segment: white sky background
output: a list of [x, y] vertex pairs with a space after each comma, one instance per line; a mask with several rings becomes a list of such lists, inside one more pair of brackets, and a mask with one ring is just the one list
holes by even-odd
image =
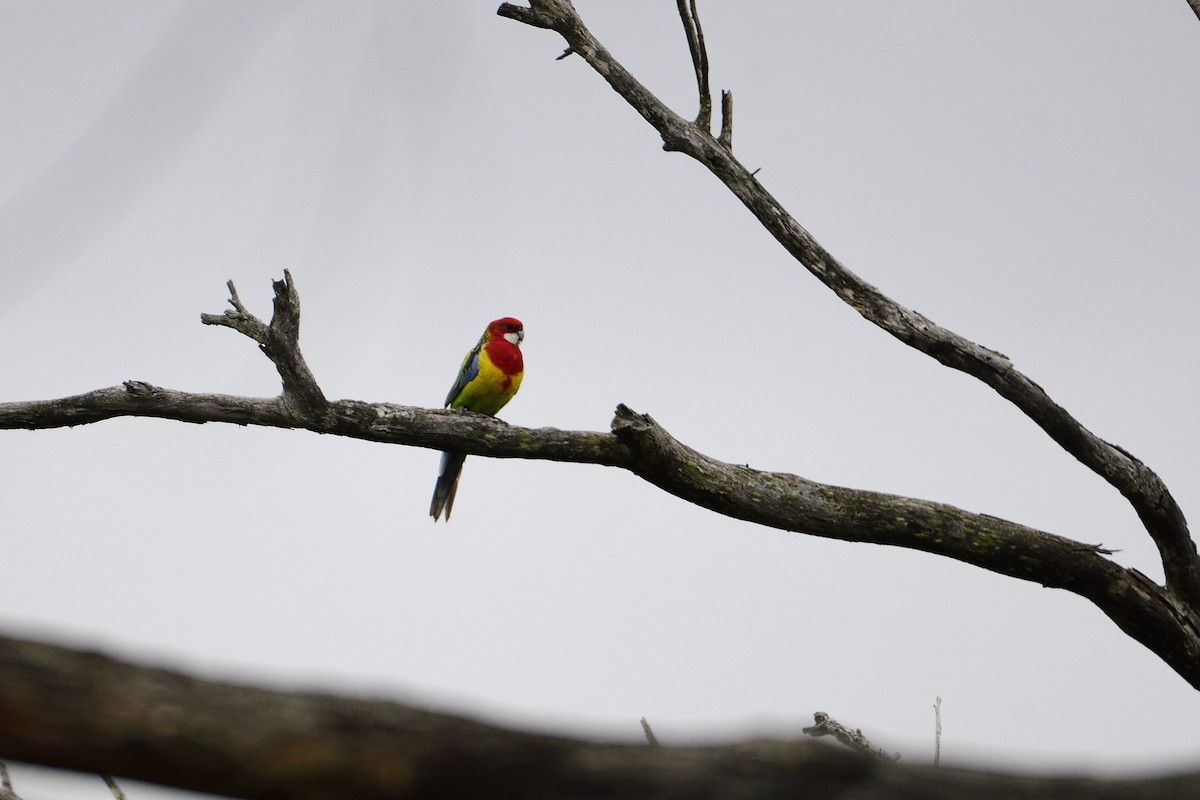
[[[699, 163], [661, 150], [658, 136], [576, 56], [559, 63], [560, 38], [494, 16], [497, 1], [444, 3], [87, 2], [0, 2], [0, 400], [48, 399], [137, 379], [176, 389], [267, 396], [279, 391], [276, 372], [248, 338], [198, 321], [225, 308], [229, 277], [253, 312], [270, 316], [270, 282], [290, 268], [303, 298], [303, 350], [327, 396], [437, 407], [487, 321], [508, 314], [526, 322], [526, 382], [502, 417], [518, 425], [605, 430], [618, 401], [653, 415], [681, 440], [714, 457], [844, 485], [935, 499], [1121, 550], [1115, 558], [1161, 580], [1155, 549], [1124, 501], [988, 388], [906, 348], [861, 319], [793, 261]], [[615, 469], [470, 458], [449, 526], [427, 518], [438, 454], [297, 432], [126, 419], [69, 430], [3, 433], [1, 628], [221, 678], [384, 696], [526, 728], [638, 741], [643, 714], [667, 744], [795, 734], [821, 709], [917, 764], [932, 758], [934, 697], [944, 697], [943, 758], [1024, 769], [1115, 771], [1200, 767], [1200, 694], [1084, 600], [924, 554], [794, 535], [712, 515]], [[1158, 469], [1193, 520], [1200, 514], [1196, 418], [1200, 228], [1200, 25], [1184, 2], [700, 3], [715, 84], [735, 91], [735, 153], [839, 259], [895, 298], [971, 339], [1004, 352], [1088, 426]], [[691, 67], [673, 2], [579, 2], [591, 30], [648, 88], [689, 118], [697, 107]], [[25, 797], [105, 798], [103, 783], [15, 765], [15, 789]], [[134, 785], [132, 799], [167, 794]]]

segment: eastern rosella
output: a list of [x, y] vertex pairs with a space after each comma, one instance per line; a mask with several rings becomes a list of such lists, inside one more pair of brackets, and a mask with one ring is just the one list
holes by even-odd
[[[446, 407], [459, 408], [493, 416], [516, 394], [523, 377], [523, 358], [519, 346], [524, 337], [523, 324], [515, 318], [507, 317], [491, 322], [478, 342], [462, 363], [458, 376], [444, 403]], [[465, 455], [452, 452], [444, 452], [441, 457], [440, 468], [430, 508], [430, 515], [436, 522], [444, 511], [446, 520], [449, 520]]]

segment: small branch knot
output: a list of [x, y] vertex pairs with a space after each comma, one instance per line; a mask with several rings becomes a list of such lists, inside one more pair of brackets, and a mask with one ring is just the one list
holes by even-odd
[[163, 392], [162, 388], [143, 381], [131, 380], [123, 381], [123, 386], [129, 394], [137, 396], [148, 396]]
[[649, 414], [640, 414], [634, 411], [626, 405], [622, 403], [616, 407], [615, 415], [610, 427], [612, 431], [619, 439], [626, 440], [646, 431], [658, 425]]

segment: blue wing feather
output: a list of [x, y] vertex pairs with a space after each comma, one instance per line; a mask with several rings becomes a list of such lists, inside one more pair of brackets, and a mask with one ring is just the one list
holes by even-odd
[[467, 385], [478, 376], [480, 354], [487, 341], [487, 333], [485, 333], [469, 354], [465, 357], [456, 380], [446, 398], [444, 406], [449, 407]]

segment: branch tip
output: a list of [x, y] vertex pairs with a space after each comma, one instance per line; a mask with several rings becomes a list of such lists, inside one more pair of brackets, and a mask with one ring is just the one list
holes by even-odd
[[227, 281], [227, 286], [230, 296], [229, 302], [237, 312], [244, 314], [246, 310], [240, 299], [234, 283], [232, 279]]
[[518, 6], [504, 1], [497, 9], [497, 15], [535, 27], [545, 29], [553, 29], [553, 20], [533, 7]]
[[733, 96], [731, 91], [727, 90], [722, 90], [721, 97], [721, 126], [718, 141], [721, 146], [727, 151], [732, 153], [733, 115]]
[[677, 7], [684, 29], [696, 77], [699, 99], [699, 110], [694, 124], [706, 133], [711, 131], [712, 102], [709, 78], [709, 65], [705, 42], [697, 11], [695, 0], [677, 0]]

